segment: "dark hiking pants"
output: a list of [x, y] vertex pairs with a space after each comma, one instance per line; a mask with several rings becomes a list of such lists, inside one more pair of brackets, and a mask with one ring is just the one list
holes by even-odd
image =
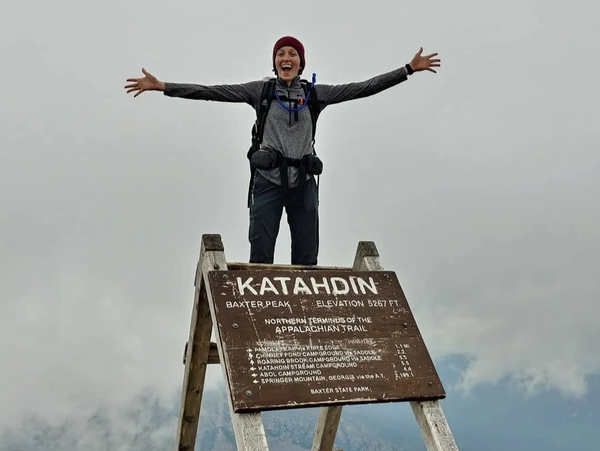
[[256, 173], [250, 210], [249, 240], [251, 245], [250, 258], [250, 263], [273, 263], [275, 246], [279, 230], [283, 209], [285, 208], [291, 235], [291, 263], [298, 265], [316, 265], [319, 241], [318, 228], [318, 187], [313, 176], [301, 187], [291, 188], [287, 190]]

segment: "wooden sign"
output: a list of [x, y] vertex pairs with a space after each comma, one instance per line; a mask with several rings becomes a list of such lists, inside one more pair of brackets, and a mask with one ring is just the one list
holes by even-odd
[[291, 270], [242, 270], [238, 271], [210, 271], [209, 280], [234, 412], [344, 404], [437, 399], [445, 398], [445, 392], [395, 274], [389, 271]]

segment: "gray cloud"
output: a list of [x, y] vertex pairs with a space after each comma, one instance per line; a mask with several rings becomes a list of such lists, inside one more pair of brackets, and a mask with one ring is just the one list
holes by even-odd
[[[473, 363], [462, 379], [465, 387], [509, 377], [529, 391], [557, 387], [572, 396], [585, 393], [587, 376], [600, 370], [593, 348], [598, 341], [598, 289], [594, 281], [599, 246], [597, 200], [599, 195], [596, 117], [598, 98], [589, 46], [600, 37], [591, 22], [597, 7], [593, 2], [562, 3], [510, 2], [495, 6], [475, 2], [403, 5], [383, 1], [369, 7], [360, 2], [313, 4], [319, 14], [269, 1], [261, 8], [229, 2], [214, 4], [84, 4], [66, 1], [36, 5], [36, 15], [18, 5], [2, 17], [1, 38], [0, 231], [0, 353], [3, 363], [0, 385], [14, 388], [0, 393], [0, 425], [30, 411], [46, 416], [67, 415], [77, 410], [93, 411], [100, 401], [121, 402], [148, 386], [167, 394], [182, 382], [182, 348], [187, 337], [193, 292], [193, 275], [202, 233], [221, 233], [229, 260], [247, 260], [245, 200], [248, 172], [245, 156], [254, 112], [249, 107], [167, 99], [153, 92], [132, 100], [122, 90], [126, 77], [138, 76], [143, 66], [164, 80], [206, 83], [234, 83], [268, 76], [271, 45], [280, 34], [295, 34], [306, 44], [309, 70], [317, 72], [318, 83], [338, 83], [367, 78], [406, 63], [419, 46], [440, 52], [444, 63], [439, 75], [421, 74], [384, 94], [327, 109], [320, 120], [317, 151], [324, 157], [326, 172], [321, 178], [322, 264], [350, 265], [358, 240], [375, 240], [386, 268], [397, 272], [434, 357], [456, 352], [470, 356]], [[289, 262], [289, 239], [283, 228], [276, 260]], [[211, 370], [210, 381], [220, 378], [219, 370]]]

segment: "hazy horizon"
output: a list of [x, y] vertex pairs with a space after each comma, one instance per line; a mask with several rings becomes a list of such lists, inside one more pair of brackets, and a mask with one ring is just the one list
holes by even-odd
[[[443, 62], [438, 74], [418, 73], [402, 84], [370, 98], [332, 106], [320, 116], [316, 147], [325, 164], [320, 181], [321, 264], [351, 266], [358, 240], [375, 241], [385, 268], [396, 272], [433, 358], [459, 354], [469, 361], [456, 385], [464, 392], [506, 383], [525, 397], [558, 391], [565, 400], [583, 400], [590, 392], [590, 380], [600, 374], [600, 316], [597, 255], [600, 248], [598, 117], [599, 91], [595, 82], [595, 62], [588, 47], [600, 38], [596, 20], [599, 6], [589, 0], [572, 3], [525, 1], [398, 4], [390, 1], [306, 2], [296, 5], [266, 0], [259, 5], [239, 2], [97, 3], [63, 0], [54, 3], [10, 4], [0, 19], [1, 92], [0, 175], [0, 352], [3, 362], [0, 381], [0, 429], [11, 429], [32, 415], [57, 423], [74, 415], [84, 417], [102, 406], [119, 406], [148, 389], [167, 401], [183, 379], [182, 353], [189, 331], [194, 276], [202, 233], [220, 233], [228, 261], [248, 261], [246, 198], [249, 172], [246, 158], [254, 112], [249, 106], [167, 98], [159, 93], [145, 93], [135, 99], [123, 90], [126, 78], [141, 76], [142, 66], [162, 80], [208, 84], [241, 83], [269, 76], [272, 45], [280, 36], [292, 34], [305, 43], [308, 74], [317, 73], [317, 83], [333, 84], [364, 80], [406, 64], [421, 45], [426, 52], [438, 52]], [[289, 232], [284, 218], [276, 253], [277, 263], [289, 263]], [[208, 385], [220, 383], [220, 369], [210, 368]]]

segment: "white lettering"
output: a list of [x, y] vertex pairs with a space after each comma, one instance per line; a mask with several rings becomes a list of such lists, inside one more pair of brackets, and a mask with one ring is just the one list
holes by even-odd
[[333, 388], [326, 387], [328, 388], [317, 388], [311, 389], [311, 394], [322, 394], [333, 393], [334, 388], [333, 390]]
[[369, 289], [372, 293], [377, 294], [378, 294], [377, 289], [375, 285], [375, 283], [372, 277], [369, 277], [369, 283], [368, 283], [363, 279], [359, 277], [357, 280], [360, 287], [361, 293], [366, 294], [365, 288]]
[[309, 288], [306, 284], [303, 279], [297, 277], [295, 281], [294, 290], [293, 289], [294, 295], [303, 294], [311, 295], [312, 294]]
[[227, 301], [226, 304], [227, 308], [245, 308], [260, 309], [273, 307], [286, 308], [291, 308], [289, 301], [280, 301], [274, 300], [276, 301]]
[[252, 294], [256, 295], [258, 294], [254, 288], [250, 285], [253, 279], [252, 277], [248, 278], [245, 282], [242, 283], [241, 277], [238, 277], [237, 280], [238, 284], [238, 288], [239, 290], [241, 295], [244, 295], [244, 289], [248, 289]]
[[269, 278], [263, 276], [260, 292], [261, 297], [267, 291], [269, 291], [277, 295], [279, 294], [279, 293]]
[[272, 278], [276, 281], [280, 282], [281, 286], [282, 293], [286, 295], [289, 294], [287, 284], [286, 282], [292, 279], [288, 277], [279, 276]]
[[331, 294], [331, 291], [327, 280], [324, 276], [322, 279], [323, 283], [317, 283], [316, 279], [313, 277], [311, 277], [311, 281], [314, 294], [319, 294], [319, 288], [324, 288], [324, 289], [327, 294]]
[[364, 301], [360, 300], [316, 300], [316, 306], [320, 308], [343, 307], [365, 307]]
[[[331, 279], [331, 283], [333, 286], [333, 293], [334, 295], [343, 294], [347, 294], [349, 291], [349, 286], [348, 282], [344, 279], [340, 277], [332, 277]], [[338, 283], [342, 285], [342, 287], [338, 286]]]

